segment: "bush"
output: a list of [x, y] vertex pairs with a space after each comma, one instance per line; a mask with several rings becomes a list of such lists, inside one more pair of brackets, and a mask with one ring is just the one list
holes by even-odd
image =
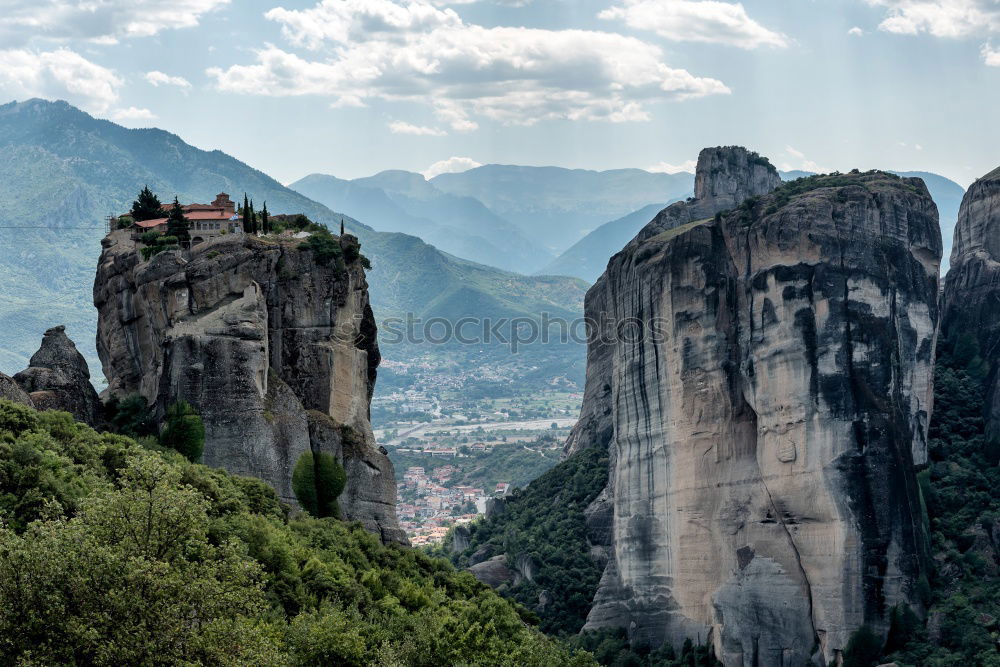
[[133, 438], [137, 438], [156, 434], [156, 424], [153, 414], [144, 397], [138, 394], [132, 394], [122, 399], [112, 398], [104, 405], [105, 418], [110, 431]]
[[315, 231], [302, 245], [302, 249], [312, 251], [317, 262], [321, 265], [327, 265], [334, 260], [339, 271], [345, 270], [344, 261], [344, 253], [339, 240], [332, 235], [328, 230], [324, 229], [321, 231]]
[[346, 484], [346, 474], [344, 469], [331, 454], [319, 452], [305, 452], [299, 458], [293, 472], [293, 490], [301, 506], [311, 515], [318, 518], [339, 517], [340, 513], [337, 499], [343, 491]]
[[204, 449], [205, 435], [204, 425], [201, 418], [190, 404], [182, 400], [171, 405], [167, 411], [163, 428], [160, 435], [160, 442], [162, 446], [173, 449], [180, 453], [191, 462], [198, 462], [201, 458]]

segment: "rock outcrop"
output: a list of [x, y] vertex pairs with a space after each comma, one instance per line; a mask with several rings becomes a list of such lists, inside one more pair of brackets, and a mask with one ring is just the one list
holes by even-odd
[[69, 412], [78, 420], [94, 427], [99, 426], [102, 418], [101, 402], [90, 380], [89, 368], [84, 358], [66, 334], [64, 326], [56, 326], [46, 331], [39, 349], [30, 359], [28, 368], [16, 374], [13, 379], [30, 398], [31, 403], [39, 410], [59, 410]]
[[608, 561], [586, 628], [624, 627], [635, 644], [681, 643], [686, 638], [709, 640], [726, 666], [827, 664], [843, 650], [852, 632], [864, 625], [885, 633], [889, 611], [896, 604], [919, 606], [915, 585], [924, 573], [926, 553], [914, 467], [926, 461], [926, 435], [931, 404], [941, 244], [936, 208], [922, 181], [876, 172], [819, 177], [781, 186], [772, 166], [740, 148], [708, 149], [699, 157], [697, 199], [667, 208], [618, 255], [587, 295], [587, 318], [600, 324], [589, 345], [586, 394], [581, 420], [567, 442], [568, 454], [589, 446], [610, 448], [609, 486], [586, 512], [594, 552]]
[[968, 188], [962, 203], [956, 227], [950, 269], [946, 278], [942, 324], [942, 338], [953, 346], [963, 342], [967, 348], [970, 342], [975, 341], [977, 353], [991, 364], [986, 379], [987, 392], [985, 404], [985, 416], [988, 442], [1000, 443], [1000, 363], [996, 363], [1000, 356], [1000, 167], [978, 180]]
[[32, 407], [33, 403], [27, 393], [17, 384], [15, 380], [6, 374], [0, 373], [0, 398]]
[[203, 461], [236, 474], [253, 475], [271, 483], [285, 501], [294, 502], [290, 473], [299, 457], [308, 450], [332, 453], [345, 467], [348, 482], [338, 503], [347, 518], [359, 521], [387, 542], [407, 542], [396, 518], [393, 468], [383, 450], [376, 446], [369, 419], [369, 406], [380, 358], [364, 272], [357, 258], [357, 240], [348, 235], [339, 240], [343, 252], [324, 263], [298, 241], [268, 241], [242, 235], [224, 236], [196, 246], [189, 253], [166, 252], [142, 262], [127, 231], [115, 231], [105, 238], [94, 287], [94, 302], [99, 311], [97, 345], [112, 396], [140, 393], [161, 416], [171, 402], [183, 399], [193, 404], [205, 423], [206, 437]]

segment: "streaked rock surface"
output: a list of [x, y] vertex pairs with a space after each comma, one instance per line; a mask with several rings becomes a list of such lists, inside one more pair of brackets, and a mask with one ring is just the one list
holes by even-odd
[[[964, 196], [955, 233], [950, 269], [946, 279], [942, 328], [942, 337], [955, 344], [963, 336], [973, 337], [978, 345], [979, 354], [990, 364], [987, 386], [986, 409], [987, 438], [994, 443], [1000, 443], [1000, 167], [981, 178], [971, 185]], [[994, 454], [1000, 448], [1000, 444], [993, 444]]]
[[779, 183], [773, 168], [741, 149], [707, 149], [699, 159], [698, 199], [667, 208], [619, 254], [587, 295], [587, 317], [603, 324], [600, 338], [589, 346], [587, 385], [581, 421], [566, 444], [570, 453], [589, 446], [610, 447], [611, 469], [608, 488], [588, 510], [591, 539], [608, 562], [586, 628], [625, 627], [634, 642], [681, 644], [686, 637], [710, 641], [726, 665], [797, 665], [834, 660], [862, 623], [884, 633], [893, 604], [918, 605], [916, 590], [926, 559], [914, 465], [926, 461], [926, 434], [931, 404], [941, 245], [936, 208], [921, 180], [876, 173], [829, 177], [738, 204], [735, 197], [765, 194]]
[[[395, 488], [391, 463], [375, 443], [369, 419], [369, 406], [380, 358], [364, 272], [359, 262], [321, 264], [299, 242], [258, 240], [244, 235], [224, 237], [196, 246], [186, 258], [179, 252], [165, 252], [143, 263], [125, 230], [106, 236], [94, 286], [94, 302], [99, 310], [97, 345], [112, 396], [140, 393], [162, 415], [169, 404], [182, 398], [194, 405], [206, 424], [205, 463], [236, 473], [256, 476], [271, 483], [285, 501], [294, 502], [290, 475], [299, 456], [308, 450], [332, 452], [344, 465], [349, 479], [339, 503], [347, 518], [359, 521], [387, 542], [407, 542], [395, 515]], [[345, 247], [357, 240], [347, 235], [340, 240]]]

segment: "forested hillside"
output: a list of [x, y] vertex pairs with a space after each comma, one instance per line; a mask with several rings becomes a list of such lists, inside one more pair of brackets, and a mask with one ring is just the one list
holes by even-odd
[[588, 665], [592, 659], [585, 653], [573, 653], [525, 623], [530, 616], [450, 564], [409, 549], [383, 546], [360, 527], [333, 520], [290, 515], [267, 484], [189, 463], [178, 454], [150, 451], [124, 436], [96, 432], [60, 412], [40, 412], [0, 400], [0, 660], [0, 665], [31, 664], [380, 665]]

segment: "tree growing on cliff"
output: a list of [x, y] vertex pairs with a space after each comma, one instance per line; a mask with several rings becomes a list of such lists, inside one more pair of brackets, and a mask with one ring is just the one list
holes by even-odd
[[205, 431], [202, 419], [188, 402], [181, 400], [169, 406], [160, 436], [160, 442], [162, 446], [174, 449], [193, 462], [200, 461], [204, 447]]
[[260, 214], [261, 222], [261, 227], [264, 234], [270, 233], [269, 212], [266, 205], [266, 201], [265, 200], [262, 210]]
[[187, 218], [176, 196], [168, 217], [167, 226], [167, 235], [175, 237], [182, 243], [190, 242], [189, 225]]
[[292, 482], [294, 493], [301, 506], [311, 515], [318, 518], [331, 517], [341, 517], [337, 499], [343, 491], [346, 484], [346, 474], [344, 469], [331, 454], [306, 452], [301, 455], [294, 468]]
[[165, 214], [161, 203], [157, 196], [146, 185], [139, 194], [137, 199], [133, 202], [130, 214], [135, 221], [142, 221], [160, 218]]

